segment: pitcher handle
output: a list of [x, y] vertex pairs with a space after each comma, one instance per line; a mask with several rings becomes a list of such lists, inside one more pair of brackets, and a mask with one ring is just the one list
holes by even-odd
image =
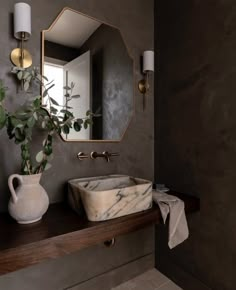
[[16, 203], [18, 201], [18, 197], [17, 196], [14, 188], [13, 183], [14, 178], [17, 178], [22, 185], [23, 180], [22, 176], [18, 174], [13, 174], [9, 176], [8, 181], [8, 185], [12, 196], [13, 202], [14, 203]]

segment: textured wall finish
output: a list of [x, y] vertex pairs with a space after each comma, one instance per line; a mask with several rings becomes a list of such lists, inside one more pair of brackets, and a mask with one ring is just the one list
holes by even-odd
[[[121, 143], [65, 143], [58, 138], [54, 145], [55, 155], [52, 169], [44, 174], [43, 184], [49, 195], [51, 203], [60, 200], [64, 197], [65, 182], [69, 179], [88, 176], [95, 176], [116, 173], [128, 174], [147, 179], [153, 179], [153, 95], [151, 90], [146, 112], [142, 112], [142, 99], [137, 89], [137, 81], [141, 78], [139, 64], [139, 58], [143, 50], [153, 47], [153, 0], [147, 0], [143, 6], [143, 0], [69, 0], [71, 1], [61, 0], [54, 1], [43, 0], [39, 1], [26, 1], [32, 6], [32, 35], [26, 46], [32, 54], [34, 65], [40, 65], [40, 33], [42, 29], [47, 29], [63, 7], [68, 6], [119, 28], [126, 42], [135, 61], [135, 113], [126, 135]], [[124, 237], [124, 241], [119, 248], [115, 248], [106, 254], [102, 250], [88, 249], [83, 253], [43, 264], [33, 268], [10, 274], [0, 278], [0, 289], [7, 289], [16, 290], [22, 289], [39, 290], [44, 289], [59, 290], [77, 283], [83, 279], [83, 273], [89, 273], [90, 278], [97, 274], [96, 269], [100, 269], [104, 264], [108, 265], [106, 271], [145, 255], [153, 251], [153, 245], [148, 241], [152, 239], [152, 231], [148, 230], [140, 233], [133, 238]], [[22, 95], [18, 94], [14, 79], [9, 73], [11, 65], [9, 58], [10, 51], [16, 46], [16, 41], [12, 36], [12, 14], [15, 0], [2, 0], [0, 4], [0, 45], [1, 49], [0, 58], [0, 78], [5, 80], [6, 84], [9, 88], [7, 102], [8, 107], [13, 109], [18, 105], [24, 102]], [[19, 172], [20, 165], [19, 150], [7, 137], [5, 132], [0, 131], [0, 162], [1, 166], [0, 177], [0, 211], [6, 210], [8, 200], [10, 196], [7, 187], [7, 178], [10, 174]], [[79, 151], [88, 153], [94, 150], [101, 151], [120, 152], [120, 157], [114, 157], [110, 163], [106, 163], [104, 159], [88, 160], [81, 162], [77, 160], [76, 156]], [[148, 242], [149, 246], [145, 246]]]
[[157, 86], [156, 85], [158, 100], [155, 107], [157, 111], [156, 120], [156, 135], [159, 141], [156, 146], [156, 181], [163, 182], [176, 190], [200, 195], [201, 201], [201, 212], [190, 219], [190, 238], [182, 245], [171, 251], [163, 248], [158, 252], [163, 254], [163, 259], [168, 256], [174, 263], [186, 270], [213, 289], [222, 290], [235, 290], [236, 280], [235, 272], [236, 266], [236, 231], [235, 191], [236, 185], [236, 99], [235, 95], [236, 89], [236, 4], [234, 0], [225, 1], [217, 0], [213, 1], [183, 0], [180, 1], [157, 1], [156, 14], [156, 41], [158, 45], [160, 56], [157, 68], [159, 72]]
[[[90, 50], [92, 63], [92, 96], [93, 110], [95, 113], [100, 106], [101, 110], [102, 118], [96, 118], [94, 121], [94, 130], [92, 139], [117, 140], [121, 139], [128, 125], [132, 115], [133, 105], [133, 61], [118, 29], [102, 24], [83, 45], [80, 49], [82, 54], [89, 50]], [[96, 129], [101, 134], [97, 135]], [[100, 121], [101, 123], [100, 128], [99, 127]]]

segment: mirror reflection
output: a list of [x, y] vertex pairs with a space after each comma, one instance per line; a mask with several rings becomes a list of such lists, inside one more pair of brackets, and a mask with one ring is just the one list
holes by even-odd
[[[92, 140], [112, 140], [117, 141], [121, 139], [125, 132], [129, 124], [133, 111], [133, 61], [129, 55], [128, 51], [119, 30], [115, 28], [70, 9], [66, 8], [60, 14], [48, 30], [43, 31], [42, 44], [42, 69], [43, 73], [50, 81], [53, 80], [55, 85], [50, 91], [51, 97], [56, 100], [58, 104], [73, 113], [76, 118], [86, 118], [86, 113], [89, 111], [94, 114], [93, 123], [79, 131], [71, 130], [69, 134], [62, 134], [63, 139], [67, 141]], [[72, 92], [75, 97], [71, 99], [67, 97]]]

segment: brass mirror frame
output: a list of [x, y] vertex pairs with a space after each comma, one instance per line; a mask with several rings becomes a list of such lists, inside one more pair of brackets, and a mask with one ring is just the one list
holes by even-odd
[[[120, 34], [128, 53], [128, 54], [132, 61], [133, 65], [133, 109], [131, 113], [131, 115], [124, 131], [122, 134], [121, 138], [116, 140], [108, 140], [110, 139], [103, 140], [99, 140], [93, 139], [95, 140], [76, 139], [66, 140], [60, 133], [60, 138], [65, 142], [81, 142], [86, 143], [84, 142], [95, 143], [118, 143], [122, 141], [135, 115], [135, 65], [134, 58], [131, 54], [130, 50], [126, 42], [123, 37], [121, 30], [115, 26], [97, 19], [73, 9], [68, 7], [64, 7], [49, 27], [48, 29], [42, 30], [41, 35], [41, 74], [44, 75], [44, 55], [45, 49], [44, 45], [45, 41], [45, 33], [48, 32], [54, 27], [61, 16], [66, 10], [69, 10], [76, 13], [87, 17], [114, 28], [115, 29], [117, 29]], [[41, 89], [41, 93], [43, 89], [43, 87], [42, 86]], [[46, 109], [48, 112], [49, 113], [48, 109]], [[42, 99], [41, 102], [42, 104]]]

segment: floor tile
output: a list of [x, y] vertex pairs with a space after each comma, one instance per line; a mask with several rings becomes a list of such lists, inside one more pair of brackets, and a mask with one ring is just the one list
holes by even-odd
[[171, 281], [168, 281], [167, 283], [158, 288], [158, 290], [182, 290], [182, 288], [181, 288]]
[[113, 290], [181, 290], [181, 288], [179, 287], [170, 280], [156, 269], [152, 269], [138, 276], [133, 279], [126, 282], [112, 289]]

